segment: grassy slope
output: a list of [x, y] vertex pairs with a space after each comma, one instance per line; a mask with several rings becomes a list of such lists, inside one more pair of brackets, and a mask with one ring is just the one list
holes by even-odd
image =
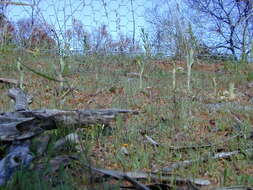
[[[124, 171], [133, 171], [137, 170], [148, 171], [153, 171], [170, 165], [171, 163], [184, 160], [195, 159], [210, 152], [215, 153], [219, 151], [231, 151], [252, 146], [251, 140], [244, 138], [236, 138], [225, 141], [239, 132], [234, 129], [235, 121], [232, 114], [223, 110], [216, 112], [211, 112], [202, 105], [209, 103], [214, 103], [227, 101], [236, 102], [242, 105], [252, 105], [253, 90], [247, 87], [250, 82], [246, 80], [248, 71], [253, 68], [247, 66], [234, 69], [229, 63], [223, 64], [212, 63], [212, 61], [195, 63], [192, 74], [192, 93], [187, 93], [186, 88], [186, 72], [177, 72], [177, 91], [172, 90], [172, 61], [159, 61], [151, 59], [144, 60], [145, 66], [142, 90], [139, 86], [139, 77], [129, 77], [128, 73], [140, 71], [133, 58], [121, 56], [112, 56], [104, 57], [95, 56], [91, 57], [70, 57], [65, 62], [72, 66], [65, 70], [65, 78], [76, 88], [62, 99], [64, 93], [58, 93], [57, 88], [59, 84], [36, 75], [26, 70], [25, 74], [26, 90], [35, 97], [30, 108], [43, 108], [76, 109], [83, 108], [87, 109], [94, 108], [126, 108], [140, 110], [141, 114], [137, 116], [119, 118], [112, 126], [113, 130], [104, 136], [98, 127], [85, 129], [78, 132], [83, 140], [85, 151], [80, 153], [86, 161], [91, 162], [94, 166]], [[197, 177], [211, 180], [212, 186], [235, 185], [243, 184], [253, 185], [252, 172], [253, 168], [251, 158], [241, 155], [227, 160], [212, 160], [205, 163], [197, 163], [190, 167], [176, 170], [173, 173], [182, 177]], [[54, 185], [56, 189], [88, 188], [89, 184], [83, 172], [78, 164], [73, 163], [73, 167], [61, 171], [58, 178], [67, 179], [70, 184]], [[8, 188], [27, 189], [44, 189], [52, 184], [47, 178], [39, 183], [40, 177], [34, 174], [23, 172], [18, 174]], [[34, 57], [26, 55], [22, 59], [23, 63], [33, 68], [52, 76], [56, 76], [53, 65], [57, 63], [57, 59], [49, 56]], [[0, 65], [1, 77], [18, 79], [14, 56], [10, 55], [0, 58]], [[240, 129], [246, 134], [251, 131], [253, 118], [251, 111], [233, 110], [233, 113], [239, 117], [243, 123]], [[5, 84], [0, 84], [0, 91], [2, 95], [0, 99], [1, 111], [11, 110], [11, 104], [6, 94], [9, 86]], [[229, 81], [234, 81], [237, 95], [234, 100], [221, 100], [220, 95], [223, 91], [228, 89]], [[219, 145], [200, 149], [171, 150], [167, 147], [174, 146], [178, 147], [183, 146], [209, 144], [211, 143]], [[142, 131], [163, 145], [155, 149], [141, 135]], [[74, 131], [65, 131], [51, 132], [53, 141], [62, 136]], [[211, 80], [216, 77], [218, 95], [214, 95], [214, 87]], [[124, 155], [119, 151], [123, 145], [129, 150], [129, 156]], [[186, 68], [184, 62], [176, 62], [176, 65]], [[48, 154], [52, 157], [59, 154], [49, 150]], [[32, 177], [36, 183], [32, 183], [27, 179]], [[211, 121], [216, 121], [213, 125]], [[57, 178], [53, 174], [52, 178]]]

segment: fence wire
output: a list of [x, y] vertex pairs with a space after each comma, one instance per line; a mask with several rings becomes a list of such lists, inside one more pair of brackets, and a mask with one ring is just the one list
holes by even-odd
[[[148, 15], [148, 10], [151, 10], [154, 5], [155, 0], [42, 0], [34, 0], [14, 1], [0, 1], [1, 10], [12, 24], [19, 26], [26, 21], [30, 19], [31, 25], [35, 26], [37, 22], [42, 23], [55, 31], [54, 32], [48, 31], [52, 38], [57, 39], [61, 44], [61, 48], [80, 53], [84, 52], [85, 46], [92, 44], [93, 48], [102, 49], [112, 53], [123, 52], [136, 52], [141, 51], [140, 42], [141, 44], [141, 29], [145, 27], [145, 31], [149, 30], [147, 19]], [[19, 43], [21, 48], [25, 44]], [[92, 49], [87, 49], [86, 52], [92, 51]], [[83, 33], [78, 35], [78, 30]], [[20, 27], [17, 33], [21, 30]], [[138, 48], [132, 48], [136, 46]]]

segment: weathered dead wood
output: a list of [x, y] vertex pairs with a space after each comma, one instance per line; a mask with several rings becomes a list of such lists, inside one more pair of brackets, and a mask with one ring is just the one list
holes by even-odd
[[[31, 162], [32, 158], [29, 148], [30, 144], [25, 142], [29, 139], [35, 136], [40, 134], [46, 130], [56, 129], [63, 127], [80, 127], [86, 125], [95, 124], [108, 125], [111, 121], [115, 119], [118, 114], [138, 114], [138, 112], [133, 110], [118, 109], [82, 110], [62, 110], [52, 109], [30, 110], [29, 111], [28, 106], [32, 101], [32, 97], [18, 88], [11, 88], [8, 93], [9, 97], [15, 101], [15, 112], [6, 112], [0, 114], [0, 141], [8, 142], [11, 146], [6, 155], [0, 162], [0, 185], [5, 184], [10, 178], [16, 169], [21, 165], [25, 167]], [[41, 154], [42, 154], [44, 150], [40, 150]]]
[[136, 187], [137, 190], [152, 190], [150, 188], [140, 183], [134, 179], [130, 177], [127, 175], [123, 175], [123, 179], [127, 180], [129, 182], [135, 187]]
[[19, 111], [28, 109], [28, 105], [31, 101], [32, 98], [21, 90], [16, 88], [9, 89], [9, 95], [15, 102], [15, 112], [11, 113], [9, 112], [0, 114], [0, 141], [13, 141], [10, 146], [5, 156], [0, 162], [0, 185], [4, 185], [11, 177], [14, 172], [20, 167], [25, 167], [29, 165], [33, 158], [29, 148], [30, 144], [29, 140], [23, 141], [19, 140], [30, 138], [37, 134], [39, 134], [41, 130], [38, 130], [41, 128], [36, 128], [32, 129], [30, 124], [30, 130], [26, 131], [20, 130], [20, 126], [27, 124], [35, 119], [34, 118], [26, 117], [19, 113]]
[[43, 129], [40, 128], [35, 125], [36, 123], [34, 118], [32, 117], [26, 117], [28, 118], [22, 117], [15, 117], [17, 116], [21, 116], [18, 114], [4, 113], [0, 115], [0, 141], [7, 141], [22, 140], [30, 138], [43, 132]]
[[23, 140], [24, 139], [30, 138], [41, 133], [45, 130], [49, 130], [58, 128], [63, 127], [78, 127], [85, 126], [93, 124], [108, 125], [111, 121], [115, 119], [118, 114], [138, 114], [138, 112], [133, 110], [117, 109], [110, 109], [88, 110], [83, 109], [81, 110], [64, 110], [50, 109], [32, 110], [28, 110], [28, 104], [31, 103], [31, 96], [25, 93], [21, 89], [15, 88], [9, 89], [9, 95], [15, 102], [15, 112], [7, 112], [0, 114], [0, 140], [5, 141]]
[[30, 138], [41, 133], [45, 130], [49, 130], [64, 127], [80, 127], [89, 125], [93, 124], [97, 125], [107, 125], [116, 118], [117, 114], [126, 113], [134, 114], [139, 113], [131, 110], [117, 109], [112, 109], [90, 110], [76, 110], [70, 111], [58, 110], [54, 109], [54, 110], [45, 109], [43, 110], [26, 110], [17, 112], [12, 112], [4, 113], [0, 114], [0, 140], [4, 141], [8, 141], [19, 140]]
[[158, 147], [160, 144], [154, 140], [149, 136], [145, 134], [144, 136], [147, 140], [149, 142], [155, 147]]
[[208, 144], [197, 145], [181, 146], [168, 146], [164, 144], [161, 144], [155, 141], [154, 139], [147, 135], [146, 134], [142, 134], [145, 139], [151, 144], [155, 147], [161, 146], [165, 148], [169, 148], [171, 150], [178, 151], [190, 149], [198, 149], [212, 147], [216, 147], [221, 146], [226, 142], [228, 142], [238, 137], [239, 137], [243, 136], [242, 132], [239, 132], [239, 133], [235, 135], [221, 141], [216, 143]]
[[241, 186], [231, 186], [229, 187], [223, 187], [215, 188], [215, 190], [253, 190], [253, 187]]
[[61, 138], [55, 142], [53, 147], [55, 150], [64, 148], [67, 143], [79, 144], [81, 143], [80, 140], [81, 139], [77, 133], [71, 133], [66, 136]]
[[253, 149], [251, 148], [252, 149], [247, 149], [243, 151], [238, 150], [230, 152], [223, 152], [217, 153], [213, 155], [211, 153], [208, 155], [195, 160], [186, 160], [179, 162], [174, 163], [169, 167], [164, 168], [160, 171], [163, 173], [167, 173], [170, 174], [173, 170], [177, 169], [191, 166], [196, 163], [200, 163], [205, 162], [209, 160], [226, 159], [239, 154], [246, 153], [252, 153]]
[[230, 103], [216, 103], [204, 104], [204, 108], [205, 107], [211, 111], [213, 112], [214, 111], [225, 110], [226, 108], [226, 111], [232, 110], [249, 111], [253, 111], [253, 106], [247, 105], [248, 106], [241, 105], [237, 103], [232, 103], [228, 102]]
[[149, 190], [151, 189], [142, 184], [138, 182], [137, 181], [126, 174], [122, 172], [111, 170], [101, 169], [95, 168], [88, 166], [86, 166], [94, 172], [105, 175], [118, 180], [122, 180], [124, 179], [128, 181], [138, 189], [141, 190]]
[[0, 79], [0, 83], [4, 83], [18, 85], [19, 83], [19, 81], [15, 79], [1, 78]]
[[32, 96], [29, 95], [25, 93], [25, 92], [18, 88], [11, 88], [8, 93], [9, 97], [13, 99], [15, 102], [15, 111], [27, 110], [28, 108], [28, 103], [29, 105], [32, 101]]
[[30, 138], [41, 133], [45, 130], [55, 129], [59, 127], [65, 127], [74, 126], [79, 127], [87, 125], [95, 124], [108, 125], [111, 121], [115, 119], [118, 114], [124, 114], [128, 113], [133, 114], [138, 114], [137, 111], [121, 109], [111, 109], [89, 110], [64, 110], [50, 109], [32, 110], [28, 110], [28, 104], [31, 103], [31, 97], [25, 93], [20, 89], [16, 88], [9, 89], [9, 95], [15, 102], [15, 108], [16, 112], [8, 112], [0, 114], [0, 140], [5, 141], [21, 140], [25, 139]]
[[52, 120], [57, 124], [63, 124], [64, 126], [71, 125], [82, 125], [101, 124], [108, 125], [111, 121], [115, 119], [118, 114], [138, 114], [138, 112], [133, 110], [117, 109], [108, 109], [88, 110], [84, 109], [80, 110], [66, 110], [48, 109], [44, 109], [42, 110], [22, 111], [21, 113], [26, 117], [32, 117], [37, 118], [43, 120], [48, 119]]
[[137, 172], [123, 172], [111, 170], [94, 168], [89, 166], [85, 166], [90, 169], [94, 172], [96, 173], [103, 174], [105, 178], [106, 177], [110, 176], [109, 177], [119, 180], [126, 179], [126, 178], [134, 180], [142, 180], [149, 181], [166, 183], [170, 183], [174, 182], [178, 184], [187, 183], [189, 182], [195, 185], [202, 186], [207, 186], [211, 184], [209, 180], [202, 179], [196, 178], [183, 178], [175, 176], [165, 175], [162, 174], [164, 173], [159, 173], [159, 175], [153, 174], [155, 173]]
[[42, 135], [38, 137], [35, 142], [36, 144], [36, 151], [38, 156], [42, 156], [46, 151], [50, 140], [50, 136], [48, 135]]
[[14, 143], [9, 147], [7, 155], [0, 161], [0, 185], [4, 185], [11, 177], [14, 172], [20, 167], [27, 167], [33, 159], [33, 157], [29, 150], [30, 142], [28, 141], [17, 141]]

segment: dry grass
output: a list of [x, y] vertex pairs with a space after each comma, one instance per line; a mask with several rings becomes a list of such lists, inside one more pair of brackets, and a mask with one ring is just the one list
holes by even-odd
[[[130, 78], [127, 73], [139, 71], [134, 59], [121, 56], [95, 57], [72, 57], [65, 61], [72, 66], [65, 74], [67, 80], [73, 85], [73, 90], [64, 96], [64, 102], [62, 99], [64, 92], [59, 93], [57, 89], [59, 84], [36, 75], [26, 70], [25, 73], [26, 91], [34, 96], [34, 101], [30, 108], [35, 108], [86, 109], [109, 108], [115, 107], [120, 108], [137, 109], [142, 113], [137, 116], [118, 118], [116, 122], [112, 124], [112, 131], [105, 136], [93, 128], [78, 131], [84, 140], [85, 156], [89, 158], [94, 166], [125, 171], [155, 171], [167, 166], [174, 162], [198, 158], [210, 152], [231, 151], [252, 146], [252, 139], [242, 138], [236, 138], [225, 141], [238, 133], [235, 129], [236, 122], [233, 114], [225, 109], [211, 112], [204, 104], [229, 102], [243, 105], [253, 106], [253, 89], [248, 87], [249, 82], [243, 74], [248, 72], [247, 67], [241, 72], [235, 72], [224, 67], [223, 63], [214, 63], [200, 62], [193, 66], [192, 89], [191, 93], [186, 92], [186, 72], [177, 73], [177, 91], [172, 91], [172, 74], [173, 62], [168, 60], [161, 61], [153, 60], [145, 60], [145, 68], [143, 82], [143, 88], [139, 90], [139, 77]], [[208, 179], [212, 182], [212, 186], [235, 185], [253, 185], [252, 172], [253, 168], [251, 159], [246, 156], [237, 156], [227, 160], [213, 160], [203, 163], [198, 163], [186, 168], [175, 170], [172, 174], [184, 177], [195, 177]], [[46, 58], [42, 56], [34, 58], [30, 57], [23, 58], [24, 64], [35, 69], [47, 73], [52, 76], [56, 75], [51, 66], [57, 63], [57, 58]], [[5, 58], [0, 59], [1, 77], [18, 79], [18, 73], [15, 66], [15, 59]], [[243, 134], [251, 131], [253, 122], [253, 111], [235, 110], [231, 111], [244, 123], [239, 127]], [[0, 83], [0, 91], [2, 95], [0, 99], [1, 111], [11, 110], [12, 105], [5, 94], [10, 86]], [[228, 89], [228, 81], [234, 81], [236, 89], [236, 98], [232, 100], [221, 100], [219, 96], [223, 91]], [[83, 175], [77, 168], [67, 170], [72, 174], [74, 186], [86, 188], [88, 183], [77, 175]], [[154, 149], [141, 135], [140, 131], [143, 131], [163, 146]], [[176, 147], [204, 145], [206, 144], [216, 144], [208, 148], [173, 150], [168, 147], [172, 146]], [[123, 145], [130, 152], [128, 156], [123, 155], [120, 150]], [[217, 94], [215, 94], [212, 80], [215, 76], [217, 83]], [[177, 61], [175, 65], [185, 68], [186, 63]]]

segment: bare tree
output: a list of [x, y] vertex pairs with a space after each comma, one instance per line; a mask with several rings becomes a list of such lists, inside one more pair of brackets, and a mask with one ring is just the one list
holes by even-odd
[[212, 34], [212, 39], [208, 39], [211, 40], [216, 41], [212, 48], [217, 49], [229, 50], [235, 59], [240, 55], [244, 59], [250, 52], [250, 45], [252, 40], [253, 34], [253, 26], [252, 21], [253, 15], [253, 11], [252, 7], [253, 3], [251, 0], [186, 0], [186, 2], [190, 8], [197, 10], [205, 20], [206, 27], [208, 25], [209, 30]]
[[77, 42], [76, 47], [82, 47], [83, 51], [85, 54], [88, 53], [89, 49], [91, 48], [90, 39], [90, 34], [86, 31], [82, 22], [83, 21], [73, 18], [72, 21], [72, 35], [71, 35], [73, 39], [71, 39]]
[[55, 48], [56, 44], [55, 40], [50, 36], [54, 36], [53, 35], [51, 31], [51, 27], [47, 23], [41, 22], [38, 20], [34, 20], [31, 18], [27, 18], [29, 19], [20, 19], [17, 23], [16, 27], [17, 35], [17, 42], [21, 47], [28, 48], [35, 48], [50, 49]]
[[195, 37], [195, 32], [192, 28], [192, 24], [189, 21], [185, 12], [182, 8], [185, 7], [181, 4], [179, 4], [175, 1], [167, 0], [163, 0], [163, 5], [162, 9], [160, 3], [155, 6], [152, 10], [149, 10], [149, 14], [148, 20], [153, 28], [152, 40], [152, 44], [155, 51], [154, 52], [158, 54], [162, 54], [171, 55], [177, 58], [181, 59], [185, 59], [189, 46], [194, 49], [195, 53], [198, 54], [202, 51], [205, 45], [200, 36]]
[[186, 27], [184, 18], [180, 12], [179, 7], [175, 8], [176, 4], [169, 1], [170, 0], [167, 0], [163, 1], [163, 8], [162, 10], [160, 4], [157, 5], [152, 9], [148, 11], [149, 16], [148, 17], [148, 21], [151, 25], [153, 29], [153, 35], [152, 44], [154, 48], [156, 53], [163, 53], [171, 55], [180, 56], [178, 57], [184, 56], [182, 50], [185, 48], [182, 48], [182, 36], [184, 36], [186, 32]]
[[7, 4], [11, 2], [11, 0], [10, 0], [7, 2], [4, 0], [0, 0], [0, 13], [4, 15], [5, 15], [6, 11], [7, 8], [9, 4]]

